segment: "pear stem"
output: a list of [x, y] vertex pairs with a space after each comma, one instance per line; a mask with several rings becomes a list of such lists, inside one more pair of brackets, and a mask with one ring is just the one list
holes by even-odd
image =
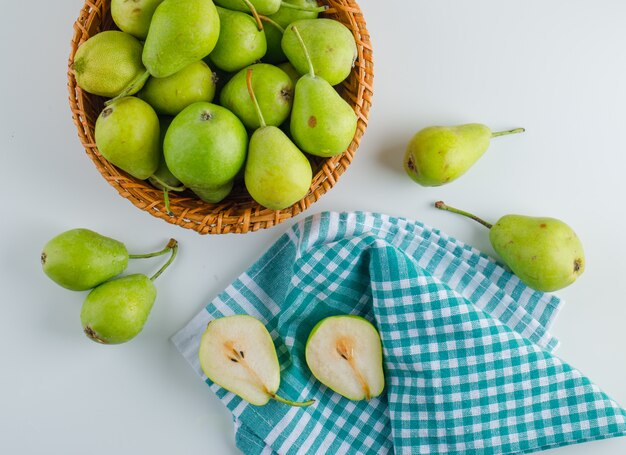
[[267, 125], [264, 118], [259, 104], [254, 92], [252, 84], [252, 77], [253, 69], [249, 68], [247, 71], [246, 78], [247, 83], [248, 91], [256, 109], [260, 124], [261, 128], [265, 128]]
[[259, 31], [263, 31], [263, 24], [259, 15], [256, 9], [252, 3], [248, 0], [241, 0], [247, 5], [256, 21]]
[[305, 55], [305, 57], [309, 66], [309, 73], [311, 77], [315, 77], [315, 72], [311, 57], [304, 41], [296, 26], [293, 26], [292, 29], [297, 38], [300, 43]]
[[295, 402], [288, 400], [285, 399], [276, 394], [270, 394], [271, 398], [281, 403], [289, 405], [295, 407], [306, 407], [310, 406], [315, 403], [315, 400], [310, 400], [303, 402]]
[[171, 264], [174, 260], [177, 254], [178, 250], [178, 242], [174, 239], [170, 239], [167, 245], [167, 249], [171, 250], [171, 255], [167, 262], [150, 278], [151, 281], [155, 281]]
[[324, 12], [330, 8], [326, 5], [322, 6], [314, 7], [301, 6], [288, 3], [284, 1], [281, 2], [281, 7], [298, 10], [312, 12]]
[[168, 244], [164, 249], [157, 252], [150, 253], [144, 254], [134, 254], [136, 255], [131, 254], [129, 255], [129, 259], [144, 259], [158, 257], [163, 255], [170, 251], [171, 249], [168, 241]]
[[133, 80], [120, 94], [113, 98], [105, 102], [105, 107], [110, 105], [119, 99], [123, 98], [127, 96], [139, 85], [143, 85], [147, 81], [150, 76], [149, 70], [145, 72]]
[[155, 181], [162, 187], [164, 203], [166, 211], [169, 216], [173, 216], [173, 212], [171, 211], [170, 204], [169, 193], [170, 191], [181, 192], [187, 188], [185, 186], [173, 187], [169, 185], [154, 175], [150, 177]]
[[493, 224], [489, 223], [482, 219], [468, 212], [451, 207], [447, 205], [442, 201], [435, 202], [435, 207], [438, 209], [458, 214], [469, 218], [481, 224], [489, 229], [493, 228]]
[[522, 128], [517, 128], [515, 129], [492, 133], [492, 138], [514, 134], [524, 133], [526, 129]]
[[285, 30], [282, 26], [272, 19], [267, 16], [261, 15], [259, 16], [261, 20], [266, 22], [272, 25], [277, 28], [280, 32], [284, 34]]

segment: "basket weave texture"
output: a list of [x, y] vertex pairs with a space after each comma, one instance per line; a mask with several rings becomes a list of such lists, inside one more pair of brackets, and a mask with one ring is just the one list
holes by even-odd
[[170, 193], [171, 215], [166, 213], [162, 192], [146, 182], [133, 177], [109, 163], [99, 152], [95, 143], [94, 129], [96, 120], [103, 107], [105, 99], [85, 92], [77, 86], [72, 68], [75, 54], [79, 46], [92, 36], [102, 31], [116, 28], [110, 14], [110, 0], [86, 0], [78, 18], [75, 23], [68, 66], [69, 103], [81, 143], [103, 177], [125, 198], [137, 207], [170, 223], [205, 234], [244, 233], [272, 227], [306, 210], [332, 188], [351, 163], [367, 126], [373, 91], [373, 61], [371, 41], [362, 12], [355, 0], [325, 0], [319, 2], [330, 7], [322, 16], [340, 21], [350, 29], [356, 40], [359, 55], [350, 77], [338, 88], [340, 93], [354, 109], [358, 117], [357, 131], [349, 148], [341, 155], [326, 159], [313, 157], [312, 163], [314, 175], [310, 190], [303, 199], [287, 209], [277, 211], [266, 209], [254, 201], [245, 189], [243, 184], [237, 185], [227, 199], [218, 204], [207, 204], [196, 197], [190, 192]]

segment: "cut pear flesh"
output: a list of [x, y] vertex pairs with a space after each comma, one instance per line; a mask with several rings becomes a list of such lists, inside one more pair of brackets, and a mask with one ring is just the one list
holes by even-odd
[[308, 338], [305, 354], [307, 363], [314, 376], [322, 383], [336, 392], [351, 400], [368, 400], [381, 394], [384, 388], [384, 378], [381, 341], [378, 331], [370, 322], [363, 318], [352, 316], [335, 316], [324, 319], [315, 326]]
[[280, 368], [273, 341], [265, 326], [258, 319], [245, 315], [222, 317], [209, 323], [200, 343], [199, 356], [201, 368], [209, 379], [223, 388], [232, 392], [254, 405], [263, 406], [273, 399], [294, 406], [309, 406], [313, 401], [298, 403], [283, 399], [276, 394], [280, 384]]

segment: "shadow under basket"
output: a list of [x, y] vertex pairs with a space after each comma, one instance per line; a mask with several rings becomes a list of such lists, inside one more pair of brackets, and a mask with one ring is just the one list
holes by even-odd
[[110, 13], [110, 0], [86, 0], [78, 18], [75, 23], [68, 66], [68, 78], [69, 100], [73, 118], [78, 130], [78, 135], [87, 153], [103, 177], [125, 198], [137, 207], [170, 223], [205, 234], [245, 233], [272, 227], [305, 211], [333, 187], [352, 161], [367, 126], [373, 91], [373, 61], [371, 41], [360, 7], [354, 0], [325, 0], [319, 2], [330, 7], [322, 16], [338, 20], [350, 29], [357, 43], [358, 57], [349, 78], [338, 87], [340, 94], [352, 106], [358, 117], [358, 127], [354, 138], [348, 149], [341, 155], [330, 158], [311, 157], [314, 175], [309, 191], [303, 199], [287, 209], [276, 211], [265, 208], [254, 201], [246, 190], [242, 182], [236, 185], [232, 193], [223, 201], [217, 204], [209, 204], [202, 201], [189, 191], [181, 193], [170, 193], [171, 216], [166, 212], [162, 192], [146, 182], [133, 177], [109, 163], [99, 152], [96, 146], [94, 132], [96, 119], [103, 108], [105, 99], [85, 92], [77, 86], [72, 67], [77, 48], [90, 37], [104, 30], [115, 29]]

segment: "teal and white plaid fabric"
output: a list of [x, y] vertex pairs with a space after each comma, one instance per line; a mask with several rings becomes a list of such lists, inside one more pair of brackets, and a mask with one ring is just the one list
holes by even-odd
[[[531, 290], [494, 261], [473, 248], [414, 221], [367, 213], [325, 213], [311, 217], [293, 227], [259, 260], [173, 338], [173, 343], [234, 415], [237, 445], [246, 454], [388, 454], [518, 454], [626, 434], [626, 412], [587, 378], [553, 354], [559, 342], [548, 332], [562, 303], [557, 297]], [[233, 314], [250, 314], [265, 323], [274, 339], [282, 369], [281, 395], [293, 400], [316, 399], [310, 408], [292, 408], [276, 402], [256, 408], [204, 378], [197, 359], [199, 340], [210, 319]], [[325, 316], [350, 313], [366, 317], [379, 328], [384, 349], [386, 388], [382, 396], [369, 402], [350, 402], [314, 380], [304, 361], [304, 342], [313, 326]]]

